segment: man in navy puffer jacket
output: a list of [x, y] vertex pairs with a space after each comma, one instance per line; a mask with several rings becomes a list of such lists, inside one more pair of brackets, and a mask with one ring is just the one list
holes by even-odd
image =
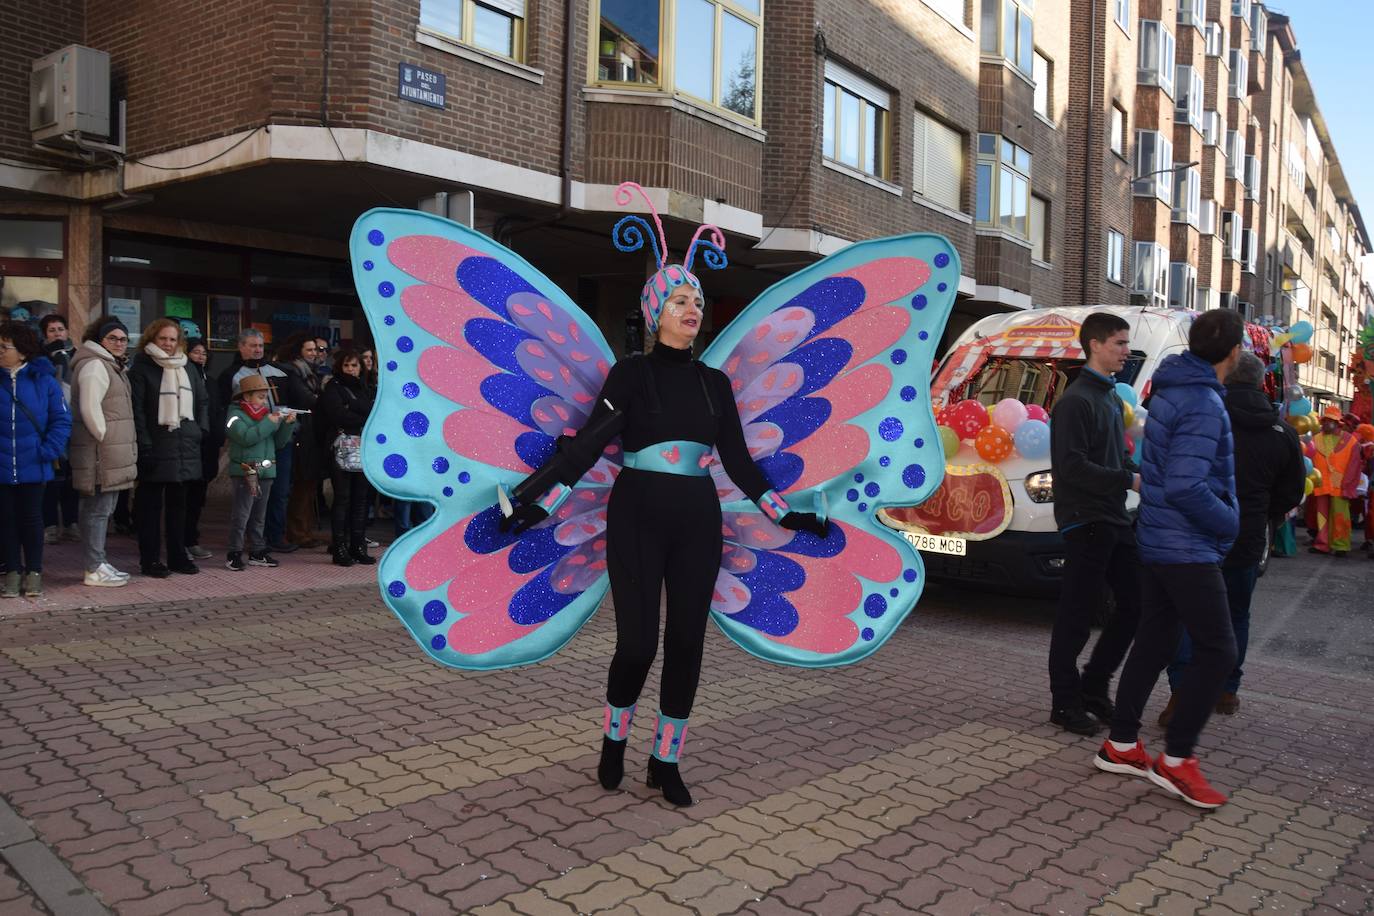
[[[1110, 737], [1093, 761], [1101, 770], [1143, 776], [1197, 807], [1215, 808], [1227, 800], [1204, 779], [1192, 751], [1236, 661], [1237, 649], [1220, 565], [1238, 533], [1239, 513], [1235, 490], [1232, 435], [1222, 382], [1239, 359], [1245, 322], [1236, 311], [1216, 310], [1202, 314], [1190, 328], [1188, 353], [1168, 356], [1154, 374], [1141, 460], [1142, 494], [1136, 541], [1142, 566], [1140, 627], [1120, 679]], [[1175, 694], [1176, 708], [1166, 733], [1166, 751], [1152, 762], [1138, 738], [1143, 708], [1163, 669], [1170, 662], [1185, 630], [1193, 644], [1193, 657]]]

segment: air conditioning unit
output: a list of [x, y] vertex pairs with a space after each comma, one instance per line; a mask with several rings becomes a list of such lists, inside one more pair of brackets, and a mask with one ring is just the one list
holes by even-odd
[[70, 45], [32, 62], [30, 87], [30, 130], [35, 143], [52, 143], [56, 138], [77, 133], [90, 138], [108, 138], [111, 133], [110, 57], [106, 52], [78, 45]]

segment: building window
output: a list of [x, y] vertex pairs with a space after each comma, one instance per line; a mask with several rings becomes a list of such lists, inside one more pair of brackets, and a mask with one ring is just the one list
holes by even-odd
[[[661, 63], [666, 58], [673, 60], [672, 89], [753, 122], [759, 121], [758, 65], [762, 36], [761, 0], [678, 0], [670, 5], [668, 0], [599, 0], [599, 32], [595, 82], [667, 89]], [[671, 45], [667, 55], [662, 45]]]
[[887, 179], [890, 156], [888, 152], [890, 97], [888, 92], [831, 60], [825, 63], [823, 151], [827, 158], [879, 178]]
[[1195, 168], [1178, 169], [1174, 173], [1174, 184], [1172, 218], [1173, 222], [1183, 222], [1196, 227], [1199, 226], [1201, 214], [1201, 173]]
[[1265, 46], [1265, 39], [1267, 32], [1267, 14], [1263, 6], [1256, 4], [1252, 7], [1250, 17], [1251, 33], [1249, 43], [1250, 50], [1263, 53]]
[[1161, 245], [1149, 242], [1136, 242], [1134, 246], [1132, 292], [1147, 299], [1147, 304], [1162, 307], [1167, 306], [1169, 299], [1169, 250]]
[[1202, 130], [1204, 145], [1216, 146], [1221, 133], [1221, 123], [1219, 111], [1209, 110], [1203, 113]]
[[1124, 157], [1126, 130], [1126, 112], [1114, 102], [1111, 107], [1110, 126], [1110, 144], [1113, 152]]
[[1192, 26], [1202, 31], [1205, 24], [1205, 0], [1179, 0], [1177, 12], [1177, 21], [1179, 25]]
[[1131, 0], [1112, 0], [1113, 8], [1113, 16], [1114, 20], [1119, 27], [1129, 35], [1131, 23]]
[[1204, 99], [1203, 78], [1200, 69], [1189, 66], [1177, 66], [1176, 71], [1176, 85], [1174, 121], [1182, 123], [1188, 123], [1200, 131], [1204, 129], [1203, 121], [1204, 117], [1203, 109]]
[[1135, 140], [1135, 180], [1133, 184], [1133, 193], [1138, 196], [1155, 196], [1167, 204], [1172, 204], [1173, 178], [1171, 172], [1173, 167], [1172, 142], [1159, 131], [1137, 130]]
[[1029, 152], [997, 134], [979, 134], [976, 176], [976, 218], [981, 223], [998, 227], [1022, 238], [1029, 238], [1029, 196], [1032, 158]]
[[1225, 38], [1225, 26], [1219, 22], [1208, 22], [1205, 31], [1205, 52], [1208, 57], [1221, 57], [1226, 49]]
[[1049, 201], [1038, 196], [1032, 195], [1030, 205], [1030, 236], [1032, 244], [1032, 258], [1042, 262], [1048, 262], [1050, 258], [1048, 235], [1049, 231], [1050, 205]]
[[1035, 112], [1046, 118], [1050, 118], [1051, 92], [1052, 62], [1037, 50], [1033, 56], [1033, 77], [1035, 85], [1033, 99]]
[[1161, 22], [1154, 20], [1142, 20], [1138, 66], [1138, 84], [1158, 86], [1171, 97], [1174, 93], [1175, 57], [1175, 40], [1173, 35]]
[[1242, 252], [1243, 219], [1237, 211], [1223, 211], [1222, 221], [1223, 257], [1230, 260], [1240, 260]]
[[962, 192], [964, 187], [966, 143], [964, 135], [922, 112], [916, 111], [913, 120], [914, 153], [913, 187], [914, 193], [932, 202], [953, 210], [962, 210]]
[[981, 50], [984, 54], [1001, 56], [1028, 77], [1033, 77], [1033, 0], [981, 0], [980, 17]]
[[1196, 308], [1200, 311], [1205, 311], [1213, 309], [1217, 307], [1217, 291], [1212, 288], [1198, 288], [1196, 295]]
[[1244, 50], [1237, 48], [1233, 48], [1228, 51], [1229, 76], [1228, 81], [1228, 91], [1231, 98], [1244, 98], [1248, 93], [1248, 59]]
[[1256, 273], [1258, 258], [1258, 232], [1252, 229], [1243, 229], [1240, 234], [1240, 259], [1243, 271], [1252, 274]]
[[523, 61], [525, 56], [525, 30], [526, 0], [421, 0], [420, 27], [456, 41], [512, 60]]
[[1171, 262], [1169, 269], [1169, 307], [1188, 310], [1194, 308], [1196, 300], [1197, 272], [1195, 267], [1184, 262]]
[[1226, 173], [1229, 178], [1239, 179], [1243, 178], [1245, 151], [1244, 137], [1239, 131], [1231, 130], [1227, 132], [1226, 143], [1227, 166]]
[[1232, 0], [1231, 5], [1231, 15], [1245, 19], [1249, 19], [1251, 14], [1251, 0]]
[[1244, 159], [1244, 184], [1247, 199], [1258, 200], [1260, 195], [1260, 173], [1258, 157], [1246, 155]]
[[1124, 234], [1114, 230], [1107, 230], [1107, 262], [1106, 269], [1107, 279], [1120, 285], [1123, 281], [1124, 269], [1123, 263], [1124, 253]]
[[1210, 199], [1200, 201], [1198, 227], [1200, 233], [1204, 235], [1214, 235], [1216, 227], [1217, 201]]

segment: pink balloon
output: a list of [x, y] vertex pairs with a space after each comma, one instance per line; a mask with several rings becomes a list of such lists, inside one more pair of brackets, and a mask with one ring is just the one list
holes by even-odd
[[1041, 405], [1035, 404], [1026, 405], [1027, 419], [1037, 420], [1043, 422], [1048, 422], [1050, 417], [1048, 412]]
[[1027, 406], [1014, 398], [1005, 398], [997, 403], [991, 412], [992, 423], [1009, 433], [1013, 433], [1029, 417]]

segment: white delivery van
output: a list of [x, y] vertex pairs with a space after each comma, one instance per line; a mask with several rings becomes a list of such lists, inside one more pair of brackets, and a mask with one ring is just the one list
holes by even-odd
[[[880, 510], [880, 519], [902, 532], [923, 555], [929, 577], [1017, 593], [1045, 596], [1058, 594], [1064, 563], [1064, 547], [1054, 519], [1054, 491], [1049, 457], [1029, 460], [1015, 452], [997, 464], [982, 460], [970, 442], [963, 442], [955, 455], [947, 456], [946, 475], [941, 486], [923, 506]], [[1150, 378], [1163, 357], [1187, 351], [1187, 332], [1196, 313], [1154, 308], [1107, 306], [1047, 308], [990, 316], [975, 322], [957, 339], [941, 361], [931, 387], [934, 412], [965, 399], [975, 399], [989, 408], [1007, 397], [1051, 411], [1056, 397], [1075, 379], [1086, 361], [1078, 340], [1081, 320], [1097, 311], [1117, 314], [1129, 323], [1132, 355], [1117, 379], [1133, 386], [1141, 403], [1149, 395]], [[1128, 508], [1133, 511], [1139, 502], [1136, 493], [1128, 493]]]

